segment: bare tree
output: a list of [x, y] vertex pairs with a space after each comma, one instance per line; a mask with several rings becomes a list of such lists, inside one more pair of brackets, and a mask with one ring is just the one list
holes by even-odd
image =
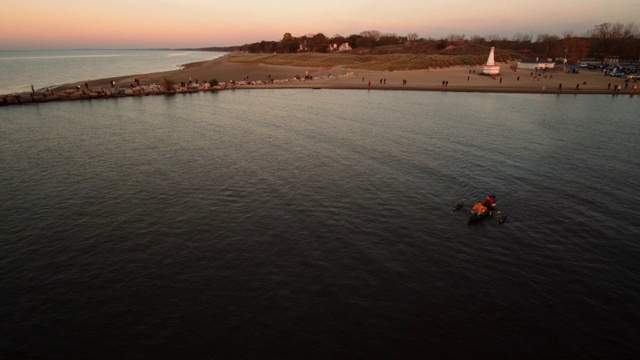
[[527, 34], [519, 33], [517, 33], [512, 36], [512, 41], [519, 42], [530, 42], [532, 38], [531, 35]]
[[590, 40], [570, 35], [565, 35], [561, 42], [565, 52], [567, 60], [572, 63], [580, 60], [586, 57], [589, 51], [589, 41]]
[[400, 44], [401, 40], [395, 33], [391, 33], [389, 34], [384, 34], [380, 36], [376, 42], [376, 46], [392, 45]]
[[499, 36], [500, 35], [494, 34], [490, 34], [492, 35], [488, 35], [485, 37], [487, 42], [496, 41], [500, 41], [504, 40], [504, 38]]
[[382, 34], [380, 31], [376, 30], [368, 30], [360, 33], [361, 36], [367, 38], [374, 40], [372, 41], [374, 42], [378, 40]]
[[370, 48], [375, 47], [378, 40], [382, 35], [381, 31], [375, 30], [368, 30], [360, 33], [360, 37], [357, 41], [357, 47], [361, 47]]
[[594, 52], [598, 57], [615, 56], [629, 57], [636, 56], [638, 50], [633, 45], [634, 41], [638, 36], [638, 26], [633, 23], [623, 24], [619, 23], [604, 23], [595, 26], [588, 34], [592, 39], [593, 43]]
[[550, 43], [559, 40], [559, 38], [557, 35], [545, 34], [547, 33], [543, 34], [538, 34], [536, 40], [537, 43]]
[[470, 37], [470, 41], [475, 44], [484, 44], [486, 43], [486, 39], [483, 37], [478, 35], [474, 35]]

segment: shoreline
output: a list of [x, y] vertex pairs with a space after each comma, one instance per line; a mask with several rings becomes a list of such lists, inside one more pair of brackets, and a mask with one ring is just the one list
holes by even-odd
[[[54, 87], [47, 92], [26, 92], [15, 94], [0, 95], [0, 106], [55, 101], [132, 96], [161, 95], [202, 91], [218, 91], [228, 89], [294, 89], [305, 88], [314, 89], [420, 91], [544, 94], [563, 94], [636, 95], [637, 80], [625, 83], [625, 79], [606, 76], [597, 71], [584, 70], [574, 75], [555, 70], [545, 72], [526, 69], [515, 69], [507, 64], [500, 64], [503, 72], [495, 78], [481, 74], [483, 66], [464, 66], [440, 69], [393, 71], [372, 71], [346, 68], [341, 66], [329, 68], [310, 68], [294, 66], [231, 62], [226, 55], [215, 59], [186, 64], [181, 69], [92, 80], [82, 83], [69, 83]], [[168, 91], [157, 85], [165, 78], [176, 84], [183, 83], [187, 86], [176, 86]], [[216, 81], [221, 85], [211, 86], [211, 81]], [[305, 80], [306, 75], [313, 76], [313, 80]], [[133, 86], [138, 78], [139, 85]], [[117, 86], [110, 86], [113, 80]]]

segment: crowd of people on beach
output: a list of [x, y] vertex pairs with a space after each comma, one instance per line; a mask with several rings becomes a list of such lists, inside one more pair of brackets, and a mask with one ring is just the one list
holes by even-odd
[[[82, 98], [126, 96], [155, 93], [189, 92], [213, 89], [223, 89], [229, 86], [256, 86], [269, 84], [282, 85], [289, 83], [330, 79], [337, 79], [343, 77], [354, 77], [361, 81], [363, 88], [370, 88], [375, 84], [382, 86], [400, 81], [403, 86], [409, 85], [407, 77], [397, 78], [376, 77], [372, 79], [365, 75], [356, 75], [352, 72], [335, 75], [319, 75], [319, 70], [325, 71], [329, 69], [317, 69], [307, 71], [304, 77], [296, 75], [290, 78], [276, 79], [269, 73], [264, 80], [255, 80], [248, 75], [243, 76], [242, 81], [231, 80], [227, 83], [200, 83], [197, 77], [193, 81], [191, 77], [172, 86], [168, 89], [162, 89], [168, 85], [162, 83], [158, 86], [154, 84], [144, 85], [139, 77], [135, 77], [132, 81], [118, 84], [115, 79], [108, 81], [107, 87], [91, 87], [87, 80], [64, 90], [44, 88], [38, 90], [32, 83], [28, 93], [0, 95], [0, 105]], [[487, 89], [506, 83], [509, 89], [516, 91], [533, 89], [532, 87], [521, 82], [523, 76], [528, 72], [532, 82], [540, 82], [542, 86], [538, 90], [546, 91], [550, 80], [568, 79], [575, 76], [577, 72], [565, 77], [561, 69], [539, 68], [524, 71], [511, 67], [516, 74], [494, 74], [490, 76], [496, 81], [495, 85], [486, 85]], [[586, 79], [581, 79], [574, 88], [570, 86], [564, 92], [587, 92], [601, 91], [612, 92], [616, 95], [625, 93], [633, 96], [637, 90], [638, 76], [629, 76], [619, 81], [614, 78], [608, 84], [601, 81], [590, 82], [588, 87]], [[450, 84], [455, 84], [451, 87], [455, 90], [468, 85], [455, 85], [458, 78], [438, 80], [441, 87], [448, 88]], [[412, 81], [414, 89], [436, 87], [437, 82], [431, 85], [425, 83], [425, 79], [418, 78]], [[468, 69], [467, 83], [472, 81], [471, 75], [476, 73], [476, 69]], [[562, 92], [564, 88], [562, 82], [556, 82], [557, 92]], [[351, 86], [344, 82], [340, 82], [346, 86]], [[482, 88], [482, 84], [473, 88]], [[454, 74], [448, 71], [448, 75]]]

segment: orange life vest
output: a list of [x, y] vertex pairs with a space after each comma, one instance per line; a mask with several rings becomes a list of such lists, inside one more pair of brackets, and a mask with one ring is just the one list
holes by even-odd
[[476, 213], [482, 213], [486, 211], [487, 209], [488, 208], [484, 206], [480, 203], [476, 203], [472, 208], [472, 211]]

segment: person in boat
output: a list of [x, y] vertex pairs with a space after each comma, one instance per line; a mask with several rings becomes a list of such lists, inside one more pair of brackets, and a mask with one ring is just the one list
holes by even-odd
[[491, 215], [495, 207], [495, 195], [488, 195], [484, 200], [473, 205], [471, 209], [471, 213], [476, 216]]
[[486, 206], [483, 205], [483, 203], [479, 202], [472, 206], [471, 211], [472, 215], [479, 216], [484, 216], [488, 210]]
[[495, 195], [491, 194], [493, 195], [487, 195], [487, 197], [480, 203], [488, 209], [490, 210], [494, 210], [495, 206]]

